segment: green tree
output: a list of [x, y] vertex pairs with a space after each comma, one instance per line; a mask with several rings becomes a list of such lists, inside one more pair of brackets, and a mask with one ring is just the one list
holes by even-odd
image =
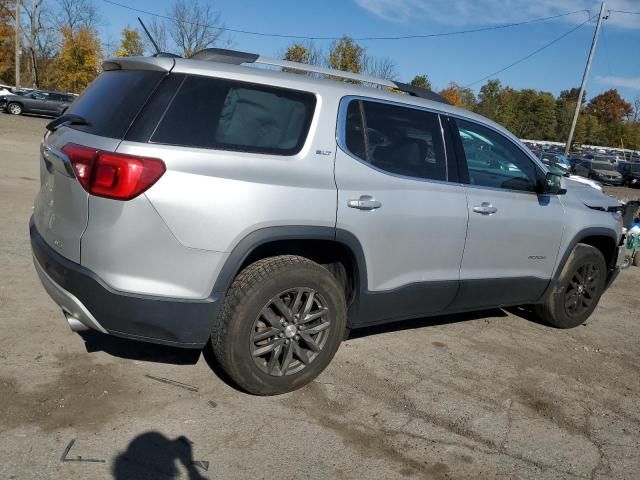
[[417, 87], [422, 88], [429, 90], [432, 90], [432, 86], [429, 78], [428, 75], [424, 74], [425, 75], [417, 75], [410, 81], [410, 85]]
[[481, 87], [478, 98], [477, 112], [495, 121], [498, 117], [500, 105], [500, 99], [503, 88], [499, 80], [489, 80], [486, 84]]
[[116, 56], [120, 57], [137, 56], [142, 56], [144, 53], [144, 47], [138, 30], [127, 28], [122, 29], [122, 38], [120, 42], [120, 48], [116, 52]]
[[356, 73], [361, 73], [363, 65], [363, 58], [365, 53], [365, 49], [356, 43], [350, 37], [344, 36], [339, 40], [333, 42], [330, 47], [329, 54], [328, 63], [330, 67], [338, 70]]
[[92, 29], [83, 27], [76, 29], [73, 33], [70, 27], [62, 27], [62, 44], [58, 55], [55, 61], [55, 84], [59, 89], [79, 93], [91, 82], [95, 79], [99, 72], [98, 68], [101, 57], [101, 48], [96, 32]]

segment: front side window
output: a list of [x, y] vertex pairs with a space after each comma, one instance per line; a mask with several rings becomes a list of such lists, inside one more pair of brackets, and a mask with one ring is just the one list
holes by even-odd
[[445, 181], [447, 177], [446, 160], [440, 124], [437, 114], [417, 109], [364, 100], [352, 100], [349, 105], [346, 113], [345, 144], [350, 153], [372, 166], [393, 174], [423, 179], [440, 180]]
[[457, 119], [456, 121], [467, 164], [469, 175], [469, 182], [474, 185], [523, 191], [536, 191], [536, 168], [532, 161], [512, 142], [498, 133], [481, 125]]
[[159, 143], [204, 148], [284, 155], [293, 155], [300, 151], [307, 137], [317, 98], [311, 93], [201, 76], [189, 76], [185, 80], [151, 138], [152, 143]]

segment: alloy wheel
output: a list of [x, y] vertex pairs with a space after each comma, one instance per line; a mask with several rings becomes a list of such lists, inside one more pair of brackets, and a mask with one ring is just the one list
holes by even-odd
[[319, 293], [313, 289], [300, 287], [282, 292], [271, 299], [257, 317], [251, 330], [250, 351], [256, 365], [264, 372], [273, 376], [284, 376], [298, 373], [315, 360], [327, 342], [331, 326], [330, 313], [325, 301]]
[[596, 299], [600, 283], [601, 273], [598, 267], [591, 263], [585, 263], [578, 268], [574, 273], [565, 291], [565, 309], [568, 316], [572, 317], [576, 317], [581, 315], [588, 310]]

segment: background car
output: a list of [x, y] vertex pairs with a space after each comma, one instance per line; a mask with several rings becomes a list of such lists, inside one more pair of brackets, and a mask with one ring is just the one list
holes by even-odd
[[640, 163], [620, 162], [617, 166], [618, 170], [623, 177], [623, 182], [631, 187], [640, 187]]
[[68, 94], [53, 92], [34, 91], [23, 95], [6, 95], [0, 99], [0, 107], [10, 114], [19, 115], [23, 113], [30, 113], [43, 115], [56, 116], [63, 114], [76, 97]]
[[615, 165], [609, 162], [601, 162], [590, 160], [585, 160], [575, 166], [573, 170], [575, 174], [584, 177], [593, 179], [601, 183], [611, 185], [617, 185], [619, 186], [623, 184], [623, 176], [616, 170]]

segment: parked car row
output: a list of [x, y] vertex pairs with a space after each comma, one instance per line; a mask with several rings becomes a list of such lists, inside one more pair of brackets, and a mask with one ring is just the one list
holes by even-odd
[[0, 109], [10, 114], [19, 115], [25, 113], [44, 115], [56, 117], [63, 114], [74, 100], [76, 95], [65, 93], [34, 90], [28, 91], [18, 90], [14, 89], [10, 90], [3, 88], [0, 98]]

